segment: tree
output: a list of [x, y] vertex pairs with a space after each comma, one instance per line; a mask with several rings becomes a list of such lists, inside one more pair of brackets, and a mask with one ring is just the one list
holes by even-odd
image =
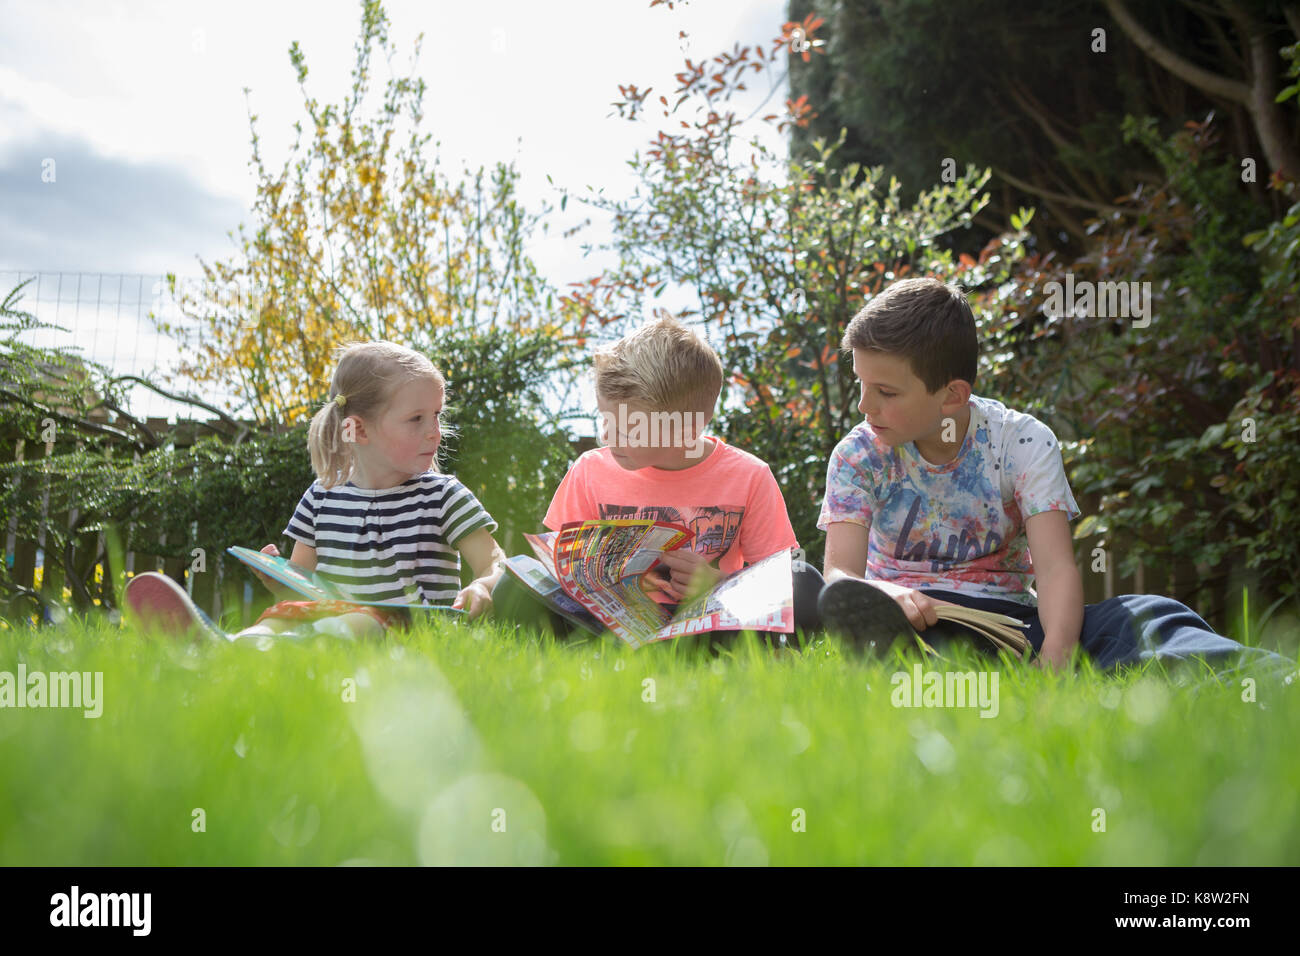
[[[1224, 103], [1245, 110], [1272, 169], [1288, 180], [1300, 182], [1300, 154], [1294, 121], [1285, 115], [1277, 100], [1279, 89], [1278, 43], [1279, 15], [1290, 28], [1293, 38], [1300, 41], [1300, 3], [1284, 2], [1279, 9], [1275, 5], [1241, 0], [1217, 0], [1213, 14], [1226, 19], [1235, 36], [1235, 44], [1226, 40], [1223, 29], [1216, 30], [1216, 39], [1229, 64], [1236, 60], [1238, 71], [1207, 69], [1176, 51], [1144, 26], [1121, 0], [1103, 0], [1109, 14], [1142, 53], [1185, 83]], [[1190, 9], [1197, 9], [1192, 3], [1184, 3]]]
[[[985, 306], [992, 315], [1003, 314], [989, 347], [1004, 357], [998, 368], [1011, 404], [1036, 415], [1048, 411], [1056, 422], [1075, 495], [1097, 495], [1098, 507], [1078, 524], [1074, 535], [1106, 546], [1123, 574], [1190, 563], [1196, 572], [1179, 574], [1180, 599], [1190, 603], [1219, 598], [1220, 587], [1248, 570], [1257, 576], [1250, 593], [1293, 599], [1300, 595], [1300, 544], [1290, 530], [1300, 519], [1300, 274], [1300, 208], [1294, 183], [1279, 191], [1293, 202], [1287, 214], [1274, 223], [1239, 187], [1240, 165], [1216, 147], [1217, 125], [1206, 119], [1165, 138], [1151, 119], [1126, 123], [1126, 136], [1152, 156], [1164, 174], [1156, 187], [1142, 185], [1122, 201], [1128, 211], [1095, 220], [1084, 255], [1070, 261], [1035, 255]], [[1118, 315], [1110, 308], [1057, 309], [1044, 302], [1052, 283], [1124, 289], [1146, 297], [1141, 316]]]
[[[1149, 155], [1122, 137], [1124, 115], [1161, 117], [1171, 129], [1216, 110], [1227, 117], [1228, 146], [1239, 157], [1259, 157], [1284, 175], [1295, 177], [1294, 152], [1300, 127], [1270, 102], [1278, 92], [1277, 49], [1297, 27], [1296, 5], [1228, 0], [1143, 5], [1138, 19], [1118, 0], [1072, 5], [1064, 16], [1060, 4], [1036, 0], [1010, 5], [992, 0], [971, 0], [959, 8], [927, 0], [791, 0], [792, 19], [815, 9], [825, 18], [826, 56], [792, 64], [791, 90], [817, 104], [819, 116], [793, 134], [795, 154], [813, 156], [811, 140], [848, 134], [840, 163], [882, 164], [901, 178], [908, 197], [930, 185], [943, 158], [992, 168], [999, 182], [982, 222], [989, 236], [1023, 203], [1041, 207], [1035, 232], [1044, 249], [1081, 250], [1089, 218], [1123, 211], [1116, 199], [1140, 183], [1155, 185], [1163, 175]], [[1257, 202], [1267, 207], [1275, 201], [1263, 188], [1266, 171], [1250, 190]]]
[[[252, 231], [239, 226], [238, 253], [231, 260], [202, 265], [203, 281], [196, 289], [172, 287], [192, 327], [163, 326], [193, 348], [181, 372], [196, 382], [234, 391], [258, 421], [295, 422], [308, 415], [327, 387], [333, 348], [349, 340], [393, 339], [437, 358], [452, 330], [507, 330], [516, 336], [551, 338], [557, 348], [524, 350], [535, 362], [529, 381], [547, 378], [561, 340], [566, 316], [553, 309], [554, 297], [524, 249], [546, 212], [527, 212], [515, 197], [517, 171], [503, 163], [452, 182], [427, 155], [431, 134], [421, 132], [423, 80], [390, 76], [377, 110], [366, 113], [374, 49], [393, 62], [387, 19], [379, 0], [364, 0], [351, 89], [342, 105], [322, 105], [307, 91], [308, 66], [296, 41], [288, 52], [304, 97], [308, 140], [304, 145], [302, 121], [295, 122], [295, 143], [279, 171], [264, 160], [254, 114], [250, 113], [252, 161], [258, 180]], [[417, 39], [411, 74], [420, 51]]]
[[[815, 51], [817, 20], [787, 23], [771, 44], [737, 47], [698, 64], [688, 60], [673, 93], [658, 98], [664, 118], [678, 118], [677, 130], [659, 130], [649, 148], [631, 161], [640, 182], [633, 198], [621, 201], [595, 196], [583, 200], [612, 214], [619, 265], [575, 287], [570, 299], [584, 310], [584, 319], [617, 329], [645, 315], [668, 288], [689, 293], [694, 302], [677, 311], [719, 346], [727, 382], [720, 424], [726, 438], [771, 463], [782, 487], [798, 539], [817, 553], [816, 508], [824, 489], [825, 468], [834, 444], [860, 420], [850, 364], [838, 349], [849, 318], [888, 281], [910, 274], [932, 274], [977, 288], [1002, 282], [1019, 253], [1029, 213], [1020, 211], [1013, 232], [990, 244], [979, 257], [959, 257], [940, 247], [939, 238], [969, 225], [987, 199], [979, 193], [989, 174], [969, 167], [905, 204], [899, 181], [876, 168], [834, 168], [838, 144], [816, 141], [814, 157], [791, 162], [772, 153], [756, 136], [744, 140], [748, 120], [736, 114], [733, 98], [749, 75], [766, 72], [770, 77], [786, 58], [799, 60]], [[808, 122], [813, 108], [807, 100], [787, 99], [785, 113], [770, 113], [759, 120], [785, 129]], [[642, 114], [650, 91], [625, 84], [619, 108], [630, 119]]]

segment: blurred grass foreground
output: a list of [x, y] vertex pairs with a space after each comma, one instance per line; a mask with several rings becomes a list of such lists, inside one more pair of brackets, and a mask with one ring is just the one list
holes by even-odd
[[1224, 681], [1197, 664], [1101, 677], [1086, 664], [1065, 678], [963, 652], [943, 666], [949, 670], [998, 669], [997, 708], [896, 706], [897, 673], [913, 670], [913, 657], [866, 661], [845, 654], [833, 639], [776, 653], [746, 639], [716, 655], [684, 643], [629, 651], [613, 643], [560, 644], [488, 625], [433, 622], [364, 646], [328, 639], [195, 646], [157, 642], [93, 617], [39, 630], [13, 626], [1, 633], [0, 673], [102, 673], [98, 718], [76, 708], [6, 706], [0, 710], [0, 865], [514, 865], [860, 865], [1272, 865], [1300, 863], [1300, 767], [1293, 755], [1300, 710], [1296, 680]]

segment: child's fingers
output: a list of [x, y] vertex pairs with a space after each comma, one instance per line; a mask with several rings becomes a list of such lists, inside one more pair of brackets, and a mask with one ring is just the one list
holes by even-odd
[[[251, 568], [262, 584], [270, 590], [276, 592], [278, 585], [269, 575], [256, 568]], [[260, 549], [260, 553], [266, 554], [270, 556], [281, 556], [278, 547], [273, 543], [269, 543]]]
[[659, 563], [675, 572], [691, 572], [699, 565], [705, 563], [702, 557], [685, 548], [681, 548], [663, 553], [659, 558]]
[[706, 592], [712, 587], [712, 578], [701, 570], [692, 575], [688, 579], [681, 587], [684, 599], [688, 600], [693, 599]]
[[652, 577], [651, 581], [656, 586], [656, 590], [660, 591], [669, 597], [675, 600], [679, 600], [681, 596], [681, 586], [676, 579], [675, 574], [664, 574]]
[[898, 595], [896, 600], [912, 627], [918, 631], [924, 631], [928, 625], [925, 614], [920, 609], [912, 596], [914, 592]]
[[654, 579], [660, 590], [668, 594], [675, 595], [682, 590], [683, 584], [683, 580], [680, 572], [666, 568], [662, 568], [660, 576]]
[[487, 612], [492, 603], [490, 594], [484, 587], [472, 585], [460, 591], [451, 606], [454, 608], [466, 611], [468, 619], [472, 620]]
[[916, 596], [914, 601], [927, 627], [936, 625], [938, 621], [937, 609], [935, 601], [923, 594], [915, 592]]
[[647, 595], [653, 597], [658, 592], [673, 600], [680, 600], [679, 596], [674, 594], [675, 586], [672, 580], [671, 573], [668, 568], [656, 565], [644, 573], [642, 581], [642, 589]]
[[665, 569], [657, 565], [645, 572], [645, 577], [646, 581], [656, 587], [662, 587], [668, 583], [670, 579], [670, 573]]

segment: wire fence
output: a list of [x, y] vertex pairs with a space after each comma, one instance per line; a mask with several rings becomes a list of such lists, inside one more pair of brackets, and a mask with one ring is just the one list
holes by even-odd
[[[182, 355], [179, 341], [158, 329], [153, 316], [182, 328], [195, 328], [181, 313], [163, 274], [50, 272], [0, 270], [0, 299], [25, 282], [15, 309], [33, 314], [42, 323], [52, 327], [21, 334], [20, 340], [35, 347], [74, 350], [81, 358], [101, 365], [117, 375], [139, 375], [161, 384], [171, 381]], [[192, 414], [193, 409], [136, 385], [128, 391], [128, 407], [139, 418], [170, 418], [180, 414]], [[224, 405], [231, 396], [219, 394], [204, 397], [211, 404]], [[198, 280], [178, 277], [178, 289]]]
[[[0, 299], [26, 282], [13, 309], [33, 314], [45, 327], [18, 336], [26, 344], [45, 349], [67, 350], [118, 375], [137, 375], [185, 393], [193, 390], [172, 380], [182, 353], [177, 339], [159, 330], [154, 318], [191, 329], [179, 310], [166, 277], [160, 274], [60, 272], [0, 270]], [[224, 555], [216, 555], [206, 573], [195, 573], [196, 568], [177, 559], [127, 552], [122, 570], [129, 574], [161, 569], [182, 582], [200, 606], [215, 616], [233, 601], [249, 614], [254, 592], [245, 577], [229, 576]], [[3, 529], [4, 559], [11, 577], [21, 588], [55, 601], [67, 596], [67, 582], [60, 562], [48, 559], [44, 532], [32, 541], [17, 537], [16, 519]], [[183, 427], [170, 420], [193, 417], [196, 408], [168, 399], [140, 385], [127, 391], [127, 408], [159, 435]], [[110, 581], [103, 571], [109, 562], [103, 531], [77, 537], [74, 563], [85, 568], [85, 585], [98, 603], [113, 604]], [[19, 441], [15, 449], [6, 449], [0, 458], [5, 461], [50, 455], [54, 447]], [[70, 526], [76, 514], [48, 514], [48, 491], [42, 497], [44, 521]], [[207, 392], [201, 397], [211, 405], [227, 405], [227, 395]], [[185, 289], [198, 279], [177, 276], [177, 289]]]

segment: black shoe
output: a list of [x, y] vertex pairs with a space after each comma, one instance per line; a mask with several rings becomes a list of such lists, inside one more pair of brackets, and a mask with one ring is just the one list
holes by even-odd
[[915, 641], [916, 634], [901, 607], [888, 595], [865, 581], [846, 578], [842, 578], [823, 587], [818, 599], [818, 610], [827, 631], [841, 636], [859, 650], [869, 652], [884, 652], [897, 640]]

